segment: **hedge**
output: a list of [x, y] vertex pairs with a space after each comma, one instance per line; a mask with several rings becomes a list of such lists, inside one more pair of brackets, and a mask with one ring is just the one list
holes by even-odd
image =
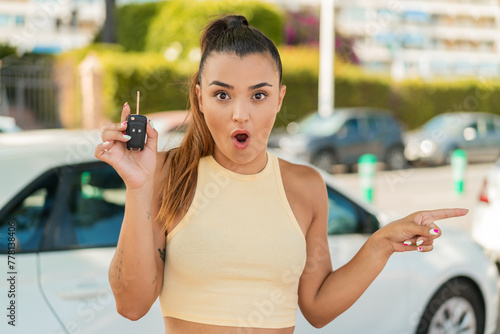
[[[388, 77], [370, 75], [363, 72], [356, 66], [335, 61], [335, 107], [368, 106], [391, 109], [408, 129], [416, 128], [439, 113], [454, 111], [482, 111], [500, 114], [497, 106], [500, 105], [500, 83], [475, 78], [459, 81], [447, 81], [425, 82], [417, 80], [394, 82]], [[191, 78], [199, 63], [186, 60], [169, 62], [159, 53], [126, 53], [115, 47], [95, 46], [91, 49], [98, 53], [103, 67], [103, 99], [105, 115], [113, 121], [119, 121], [122, 104], [126, 101], [134, 105], [136, 91], [141, 90], [141, 109], [143, 113], [188, 108], [188, 89]], [[283, 63], [283, 82], [287, 87], [287, 93], [281, 111], [278, 115], [275, 126], [279, 127], [296, 120], [317, 108], [318, 87], [318, 50], [314, 48], [282, 47], [280, 51]], [[76, 65], [88, 49], [61, 58], [73, 57]]]
[[442, 80], [431, 82], [424, 82], [420, 80], [409, 80], [392, 85], [392, 97], [389, 106], [396, 114], [401, 119], [411, 128], [414, 128], [421, 125], [431, 118], [441, 113], [448, 112], [467, 111], [471, 112], [476, 111], [482, 111], [496, 114], [500, 114], [498, 106], [500, 102], [500, 83], [492, 80], [488, 80], [481, 78], [471, 78], [458, 81], [448, 81]]
[[185, 109], [188, 105], [188, 89], [189, 80], [193, 72], [191, 64], [172, 63], [168, 62], [158, 53], [107, 53], [100, 56], [103, 67], [104, 105], [105, 115], [113, 121], [118, 121], [123, 103], [128, 101], [130, 105], [135, 106], [136, 93], [138, 89], [141, 93], [141, 112], [146, 113], [167, 110], [176, 110]]

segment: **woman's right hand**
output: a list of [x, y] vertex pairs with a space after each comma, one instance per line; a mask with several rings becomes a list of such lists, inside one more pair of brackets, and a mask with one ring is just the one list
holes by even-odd
[[157, 144], [158, 136], [157, 132], [148, 119], [146, 131], [147, 135], [147, 140], [142, 151], [131, 151], [127, 150], [126, 144], [129, 139], [124, 137], [127, 126], [127, 118], [130, 113], [130, 106], [126, 103], [123, 107], [121, 117], [121, 123], [113, 123], [104, 126], [101, 135], [103, 143], [97, 145], [95, 152], [96, 157], [112, 166], [118, 173], [124, 181], [127, 187], [131, 189], [140, 187], [149, 181], [153, 180], [156, 164]]

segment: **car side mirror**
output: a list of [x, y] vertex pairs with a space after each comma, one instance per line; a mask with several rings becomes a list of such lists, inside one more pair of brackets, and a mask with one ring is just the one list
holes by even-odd
[[472, 141], [476, 139], [477, 137], [477, 131], [475, 128], [471, 127], [468, 127], [463, 130], [463, 136], [466, 141]]

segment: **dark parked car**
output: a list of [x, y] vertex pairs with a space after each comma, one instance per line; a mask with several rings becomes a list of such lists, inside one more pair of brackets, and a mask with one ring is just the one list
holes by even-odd
[[370, 108], [345, 108], [335, 110], [330, 117], [324, 118], [316, 112], [308, 115], [297, 123], [292, 123], [287, 126], [287, 133], [274, 133], [269, 140], [269, 147], [278, 148], [293, 156], [303, 159], [326, 171], [332, 171], [332, 167], [337, 164], [342, 164], [352, 168], [363, 154], [370, 153], [376, 156], [377, 160], [385, 163], [387, 169], [403, 169], [407, 164], [404, 154], [404, 148], [401, 125], [388, 110]]
[[444, 113], [436, 116], [424, 124], [422, 128], [408, 133], [405, 137], [406, 144], [405, 151], [405, 155], [408, 161], [415, 163], [423, 163], [435, 165], [445, 164], [449, 164], [451, 160], [451, 155], [454, 150], [461, 149], [465, 151], [469, 162], [493, 162], [500, 156], [500, 116], [494, 114], [482, 112], [454, 112], [452, 113]]

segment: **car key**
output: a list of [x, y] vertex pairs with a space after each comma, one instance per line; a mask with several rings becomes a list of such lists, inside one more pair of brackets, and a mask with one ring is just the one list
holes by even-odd
[[132, 137], [127, 143], [127, 149], [131, 151], [139, 151], [143, 150], [146, 137], [146, 133], [147, 119], [144, 115], [139, 115], [139, 107], [140, 93], [141, 92], [137, 91], [137, 97], [136, 114], [127, 116], [127, 124], [126, 134]]

